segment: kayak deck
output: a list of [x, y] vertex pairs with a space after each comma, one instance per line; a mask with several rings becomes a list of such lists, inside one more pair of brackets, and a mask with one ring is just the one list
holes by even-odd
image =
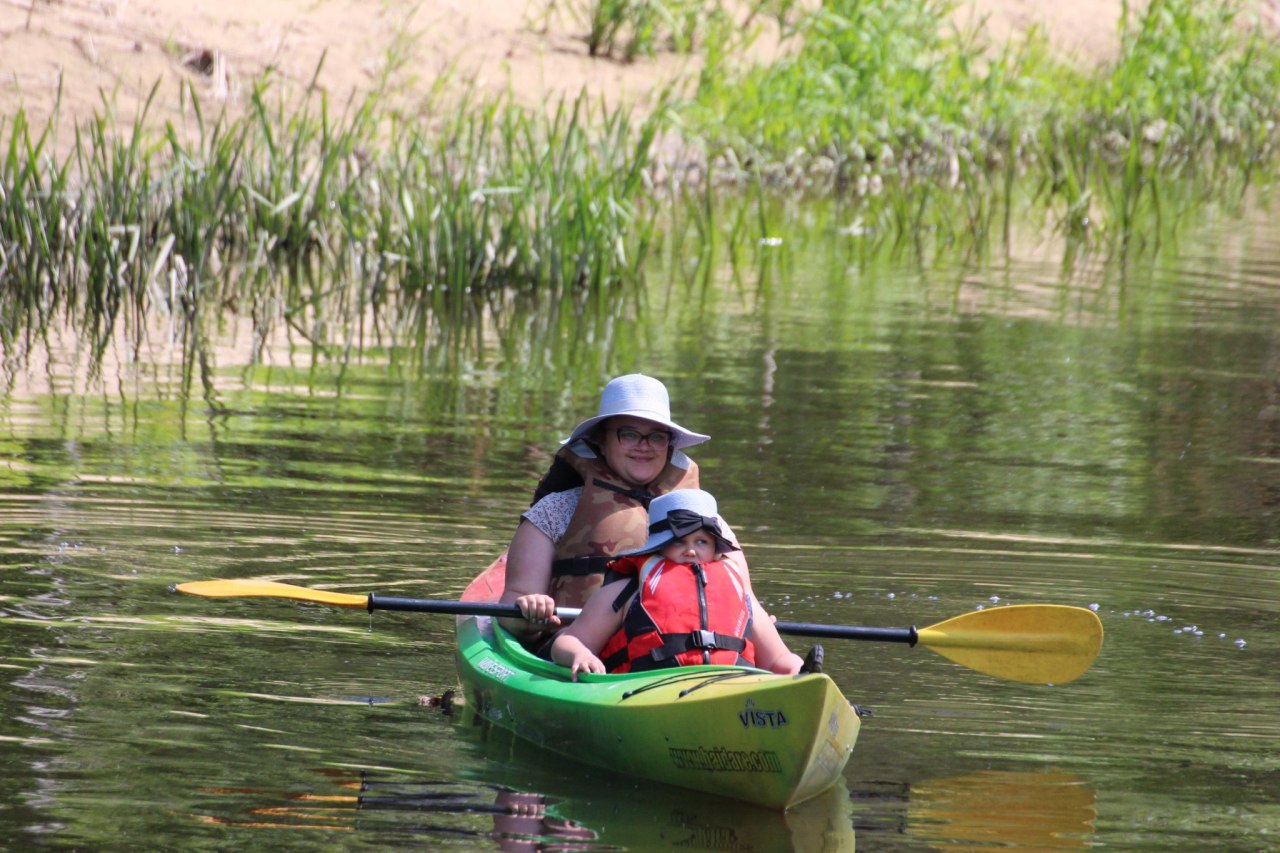
[[[859, 731], [858, 715], [826, 674], [785, 676], [747, 667], [689, 666], [638, 674], [584, 675], [572, 682], [568, 669], [534, 656], [488, 617], [458, 617], [457, 633], [459, 674], [469, 705], [482, 717], [528, 741], [566, 757], [638, 779], [648, 779], [782, 809], [823, 792], [841, 776]], [[502, 556], [466, 590], [467, 600], [491, 600], [500, 594], [506, 567]]]

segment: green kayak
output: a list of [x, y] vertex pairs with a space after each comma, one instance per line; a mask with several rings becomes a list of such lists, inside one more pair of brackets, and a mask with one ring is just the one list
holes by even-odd
[[[532, 655], [488, 616], [463, 616], [457, 622], [458, 671], [469, 706], [483, 718], [540, 747], [609, 771], [777, 808], [787, 808], [825, 791], [840, 778], [856, 741], [860, 723], [854, 709], [826, 674], [784, 676], [749, 667], [691, 666], [638, 674], [584, 675], [574, 683], [567, 669]], [[502, 556], [470, 585], [463, 600], [496, 601], [505, 579], [505, 560]]]

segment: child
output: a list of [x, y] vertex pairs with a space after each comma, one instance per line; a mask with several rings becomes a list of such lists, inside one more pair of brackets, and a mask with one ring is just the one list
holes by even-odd
[[741, 568], [728, 553], [739, 550], [722, 537], [715, 498], [699, 489], [680, 489], [654, 498], [649, 507], [649, 538], [641, 548], [619, 554], [609, 568], [624, 578], [612, 581], [591, 596], [579, 617], [556, 637], [551, 650], [552, 660], [571, 668], [575, 681], [579, 672], [623, 672], [702, 663], [752, 665], [786, 675], [800, 672], [803, 661], [790, 651], [742, 578]]

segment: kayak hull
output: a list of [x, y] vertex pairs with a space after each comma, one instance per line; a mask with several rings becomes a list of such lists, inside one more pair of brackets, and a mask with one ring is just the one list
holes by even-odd
[[[488, 617], [459, 617], [457, 627], [458, 670], [467, 702], [477, 715], [539, 747], [625, 776], [656, 781], [776, 808], [785, 808], [823, 792], [841, 777], [860, 730], [857, 714], [831, 679], [822, 673], [787, 677], [745, 667], [693, 666], [637, 674], [583, 675], [573, 683], [567, 669], [532, 655]], [[501, 557], [467, 589], [470, 600], [490, 599], [500, 592], [504, 565]]]

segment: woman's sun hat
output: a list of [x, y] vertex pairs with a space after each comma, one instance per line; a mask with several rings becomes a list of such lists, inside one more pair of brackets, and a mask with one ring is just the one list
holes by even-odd
[[672, 540], [682, 538], [702, 528], [707, 528], [716, 541], [716, 552], [723, 553], [740, 549], [725, 538], [722, 532], [716, 500], [711, 494], [700, 489], [679, 489], [653, 498], [649, 505], [649, 533], [647, 541], [640, 548], [619, 552], [616, 556], [620, 557], [652, 553], [659, 550]]
[[671, 446], [676, 450], [708, 441], [710, 436], [693, 432], [675, 423], [671, 418], [668, 391], [660, 380], [641, 374], [629, 374], [612, 379], [603, 390], [597, 415], [578, 424], [570, 436], [561, 443], [568, 445], [588, 435], [595, 426], [611, 417], [628, 416], [640, 418], [659, 424], [670, 430], [673, 436]]

